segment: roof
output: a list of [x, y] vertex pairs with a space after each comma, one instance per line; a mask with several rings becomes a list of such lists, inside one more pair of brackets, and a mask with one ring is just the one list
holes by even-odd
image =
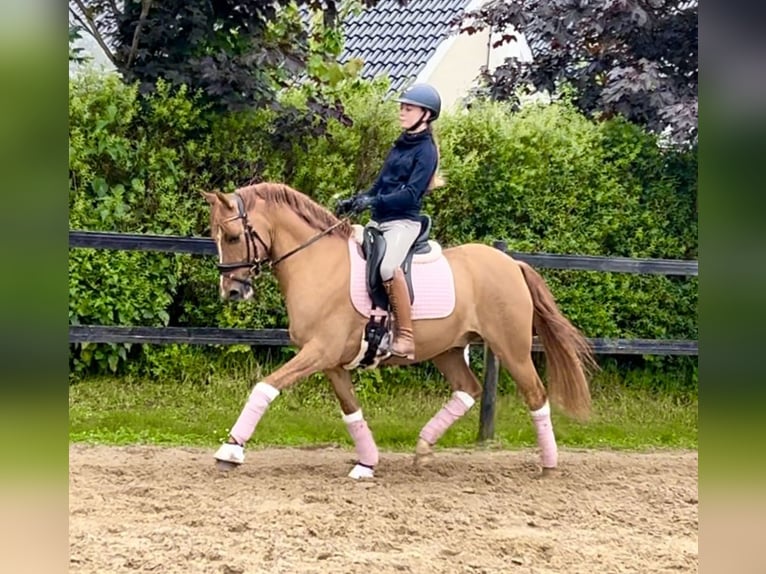
[[438, 46], [456, 29], [453, 22], [470, 2], [466, 0], [410, 0], [407, 6], [401, 6], [397, 0], [382, 0], [374, 7], [365, 9], [358, 14], [347, 17], [343, 23], [345, 42], [344, 49], [339, 58], [342, 63], [352, 58], [360, 58], [365, 62], [361, 74], [362, 78], [370, 79], [386, 74], [390, 77], [392, 91], [398, 91], [416, 78], [436, 51]]

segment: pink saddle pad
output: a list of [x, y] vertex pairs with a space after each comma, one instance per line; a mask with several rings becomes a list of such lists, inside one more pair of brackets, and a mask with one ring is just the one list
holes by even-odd
[[[445, 318], [453, 312], [455, 305], [455, 290], [453, 273], [447, 260], [442, 253], [436, 260], [422, 263], [413, 262], [411, 269], [411, 275], [414, 294], [414, 301], [412, 307], [412, 320]], [[353, 240], [349, 240], [349, 247], [351, 275], [350, 282], [350, 296], [353, 304], [357, 311], [366, 317], [370, 316], [372, 302], [367, 292], [365, 271], [366, 263], [361, 254], [361, 247]]]

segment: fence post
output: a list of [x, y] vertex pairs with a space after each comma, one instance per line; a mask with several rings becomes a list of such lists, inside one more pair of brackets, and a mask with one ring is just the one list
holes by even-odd
[[[494, 431], [495, 413], [499, 368], [499, 361], [490, 348], [485, 342], [484, 365], [484, 375], [483, 388], [480, 405], [480, 417], [478, 438], [479, 442], [483, 442], [494, 439]], [[503, 241], [493, 241], [493, 247], [507, 253], [507, 243]]]

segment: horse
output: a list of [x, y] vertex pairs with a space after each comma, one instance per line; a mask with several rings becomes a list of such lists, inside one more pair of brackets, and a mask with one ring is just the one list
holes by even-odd
[[[272, 401], [286, 388], [315, 373], [322, 373], [330, 380], [358, 458], [347, 476], [354, 479], [372, 478], [379, 459], [379, 451], [354, 392], [352, 373], [361, 353], [369, 316], [352, 303], [352, 271], [360, 226], [351, 224], [348, 218], [341, 219], [303, 193], [282, 183], [264, 182], [230, 191], [201, 192], [210, 208], [210, 234], [217, 247], [220, 297], [227, 302], [254, 298], [254, 280], [265, 267], [275, 276], [287, 309], [289, 339], [299, 349], [295, 356], [254, 385], [240, 414], [214, 458], [219, 468], [234, 469], [245, 462], [245, 445]], [[454, 302], [446, 313], [412, 319], [416, 353], [412, 360], [388, 354], [376, 366], [399, 366], [431, 361], [449, 383], [453, 395], [422, 429], [415, 445], [414, 462], [424, 464], [432, 460], [434, 446], [449, 427], [469, 411], [483, 390], [466, 359], [465, 350], [470, 343], [485, 342], [510, 374], [528, 408], [536, 433], [542, 475], [553, 474], [558, 465], [558, 448], [551, 420], [551, 404], [576, 420], [587, 420], [591, 407], [589, 377], [598, 366], [583, 334], [563, 315], [543, 277], [530, 266], [489, 245], [470, 243], [442, 249], [437, 258], [453, 278], [440, 288], [449, 290]], [[548, 388], [543, 384], [531, 357], [534, 335], [541, 340], [545, 353]], [[418, 285], [413, 285], [416, 304], [432, 295], [418, 292]]]

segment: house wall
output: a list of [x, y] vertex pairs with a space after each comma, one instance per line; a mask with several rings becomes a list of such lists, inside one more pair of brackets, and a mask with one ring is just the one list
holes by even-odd
[[[462, 99], [475, 84], [482, 67], [487, 65], [491, 71], [503, 64], [506, 58], [513, 56], [525, 61], [531, 61], [531, 54], [523, 36], [519, 36], [519, 42], [510, 42], [493, 49], [489, 44], [489, 30], [485, 29], [471, 35], [465, 34], [453, 36], [444, 41], [416, 80], [431, 83], [441, 93], [443, 110], [447, 111], [459, 106]], [[492, 33], [492, 42], [498, 41], [502, 34]]]
[[473, 85], [479, 73], [481, 67], [487, 65], [488, 31], [484, 30], [472, 35], [462, 34], [449, 38], [442, 43], [437, 52], [420, 75], [418, 80], [430, 83], [438, 90], [442, 98], [442, 106], [445, 111], [453, 109], [466, 94]]

